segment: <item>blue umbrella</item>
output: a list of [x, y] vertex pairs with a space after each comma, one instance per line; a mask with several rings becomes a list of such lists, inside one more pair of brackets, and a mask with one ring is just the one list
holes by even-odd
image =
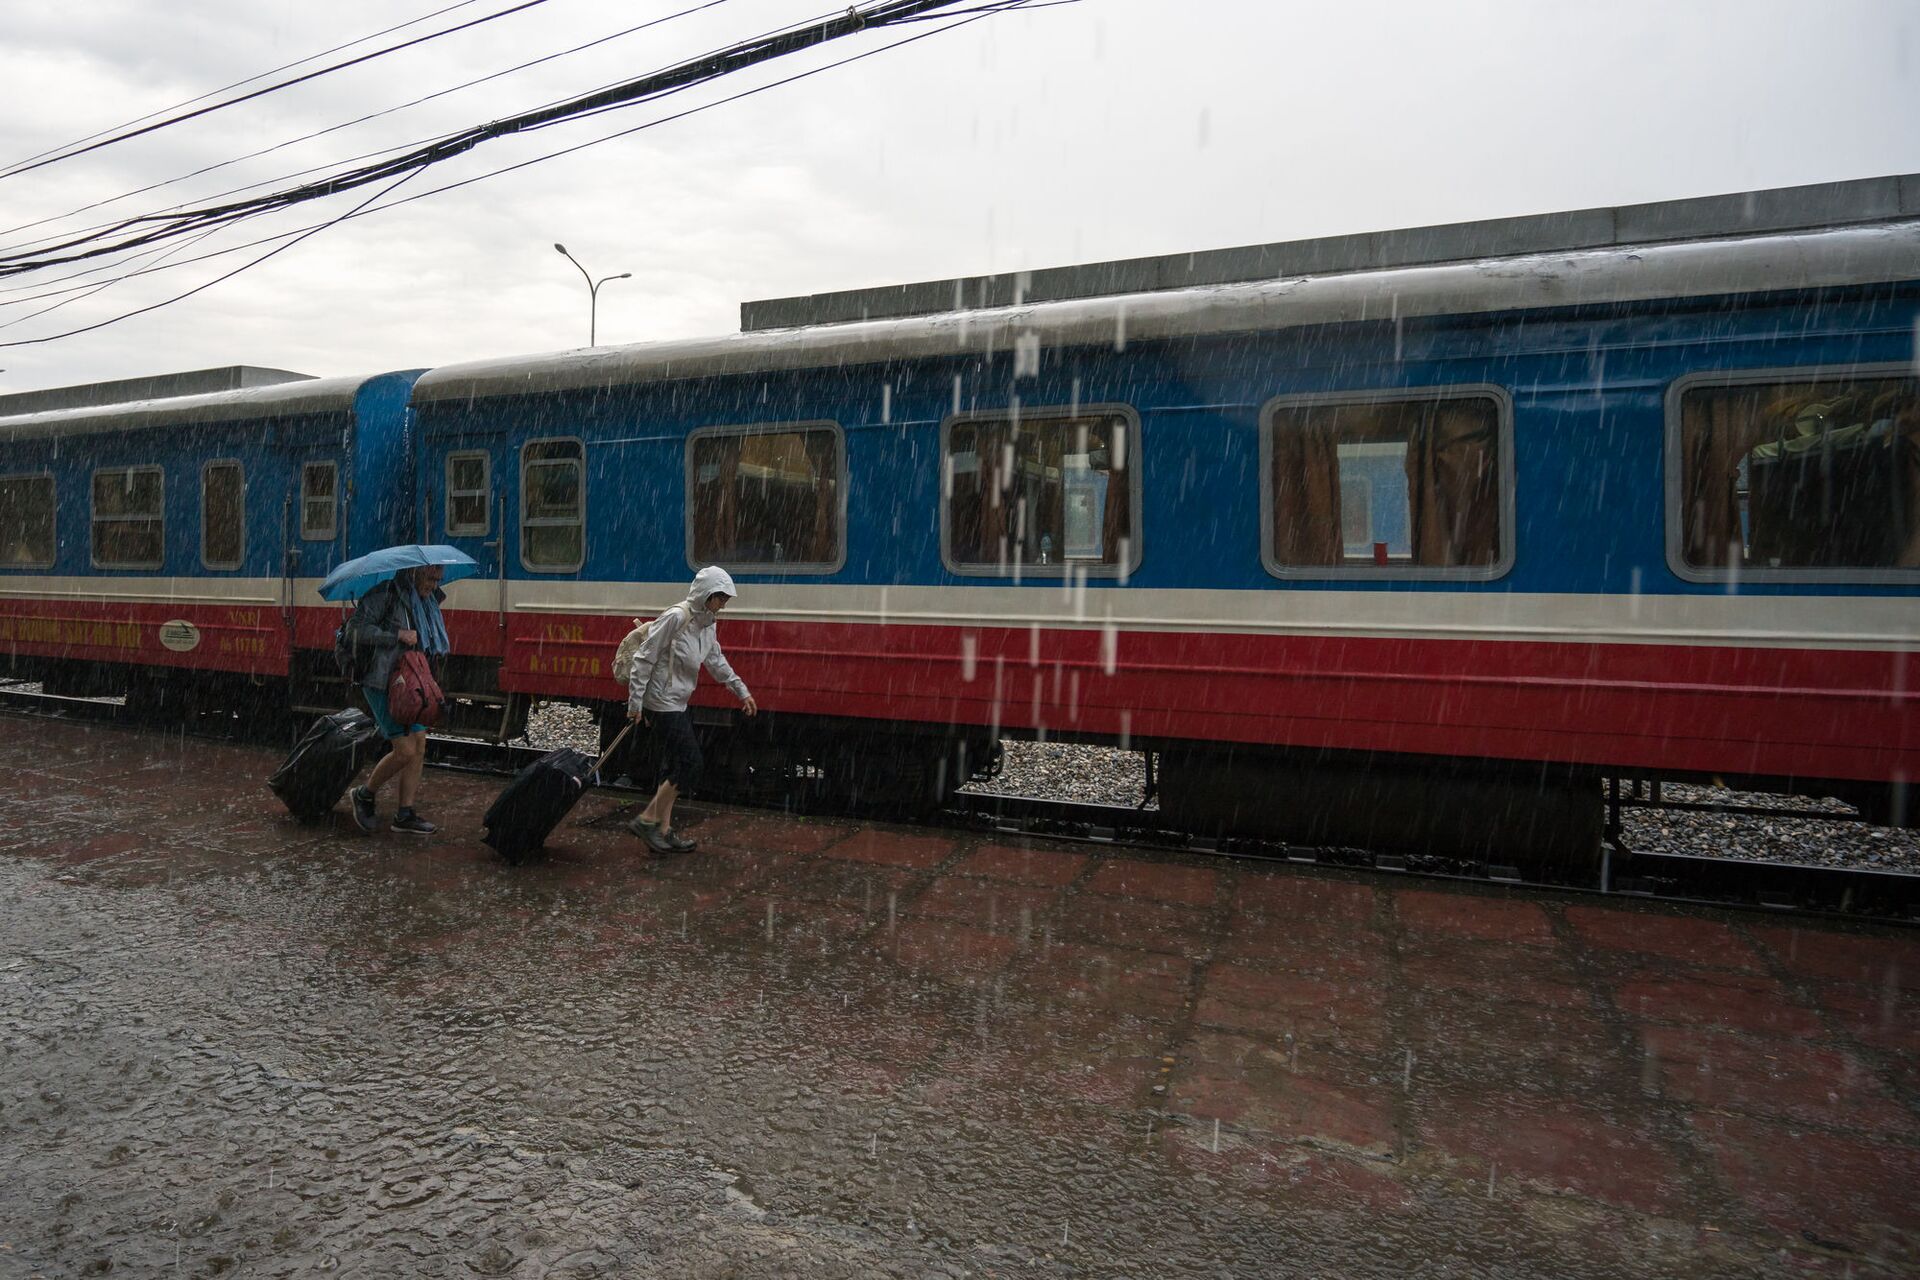
[[328, 601], [341, 601], [358, 598], [380, 583], [390, 580], [403, 570], [433, 565], [445, 567], [444, 582], [451, 582], [478, 574], [480, 566], [470, 557], [452, 546], [408, 544], [388, 547], [340, 564], [325, 578], [318, 593]]

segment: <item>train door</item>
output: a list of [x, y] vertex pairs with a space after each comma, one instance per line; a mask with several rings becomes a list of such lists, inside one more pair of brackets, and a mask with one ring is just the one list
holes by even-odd
[[447, 671], [447, 687], [453, 701], [441, 732], [490, 739], [516, 737], [524, 723], [525, 699], [501, 691], [500, 672], [506, 646], [507, 575], [506, 507], [496, 452], [487, 442], [464, 437], [428, 450], [428, 474], [422, 477], [422, 540], [445, 542], [474, 558], [481, 572], [452, 586], [445, 609], [452, 648]]
[[290, 651], [291, 706], [298, 712], [331, 712], [351, 704], [352, 694], [343, 675], [332, 665], [333, 634], [342, 609], [321, 601], [316, 593], [320, 581], [345, 558], [348, 483], [337, 449], [290, 444], [283, 455], [289, 478], [281, 512], [281, 612]]

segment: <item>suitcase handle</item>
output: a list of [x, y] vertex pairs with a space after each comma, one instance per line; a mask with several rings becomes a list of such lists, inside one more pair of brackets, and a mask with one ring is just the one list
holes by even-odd
[[632, 729], [634, 722], [629, 721], [599, 758], [595, 766], [596, 773], [605, 765]]

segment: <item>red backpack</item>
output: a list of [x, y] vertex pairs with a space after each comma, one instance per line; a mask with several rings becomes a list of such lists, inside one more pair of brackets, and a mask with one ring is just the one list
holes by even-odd
[[417, 649], [409, 649], [398, 655], [393, 666], [387, 692], [390, 713], [395, 723], [404, 726], [419, 724], [431, 727], [438, 721], [444, 709], [445, 697], [433, 675], [426, 655]]

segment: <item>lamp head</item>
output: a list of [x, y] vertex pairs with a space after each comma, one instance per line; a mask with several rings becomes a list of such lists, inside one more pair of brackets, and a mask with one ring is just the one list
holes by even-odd
[[567, 251], [564, 245], [559, 243], [555, 243], [554, 247], [557, 252], [563, 255], [567, 255]]

